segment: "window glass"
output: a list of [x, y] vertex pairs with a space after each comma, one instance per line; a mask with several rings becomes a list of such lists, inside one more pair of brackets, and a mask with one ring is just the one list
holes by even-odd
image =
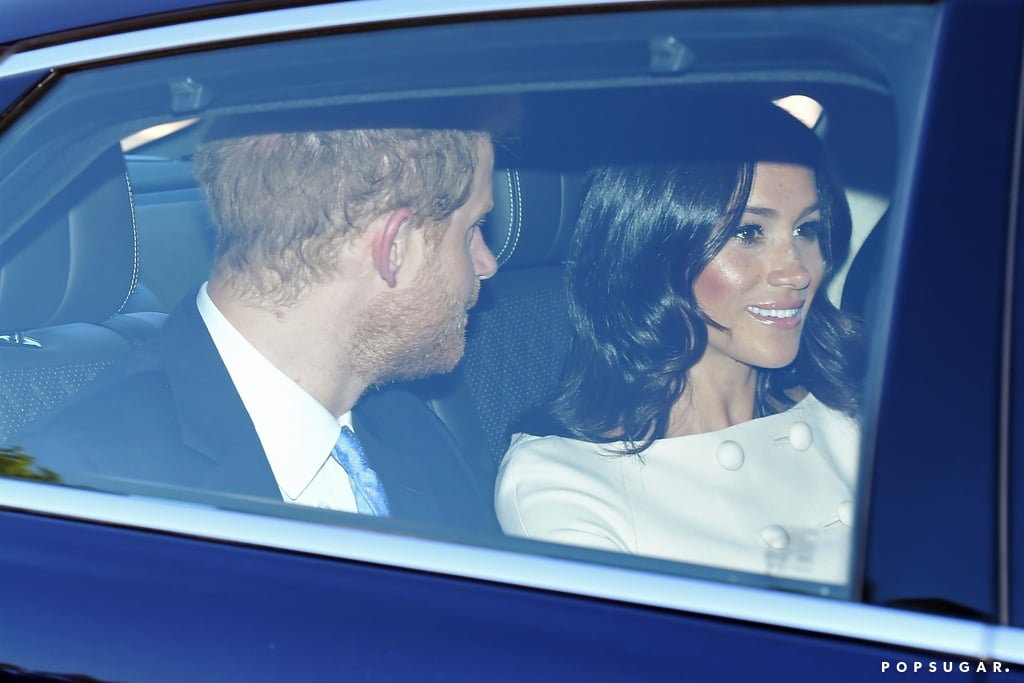
[[868, 339], [875, 333], [880, 230], [908, 171], [935, 18], [932, 6], [658, 10], [516, 19], [296, 38], [119, 63], [65, 74], [0, 136], [0, 332], [0, 373], [9, 399], [0, 421], [3, 474], [374, 528], [841, 597], [853, 595], [864, 453], [861, 448]]
[[1006, 582], [1009, 589], [1008, 605], [1010, 622], [1018, 627], [1024, 624], [1024, 544], [1014, 541], [1024, 526], [1024, 442], [1018, 425], [1024, 424], [1024, 397], [1021, 390], [1024, 373], [1022, 362], [1024, 355], [1024, 299], [1021, 295], [1022, 271], [1024, 244], [1020, 239], [1020, 228], [1018, 224], [1017, 229], [1015, 260], [1016, 264], [1012, 336], [1012, 360], [1010, 364], [1011, 384], [1014, 389], [1011, 399], [1010, 440], [1011, 446], [1008, 479], [1008, 498], [1005, 511], [1008, 527], [1005, 540], [1008, 544]]

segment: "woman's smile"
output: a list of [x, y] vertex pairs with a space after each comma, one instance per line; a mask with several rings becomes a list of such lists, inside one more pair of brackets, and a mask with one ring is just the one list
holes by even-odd
[[795, 302], [783, 304], [764, 304], [757, 306], [747, 306], [746, 309], [754, 319], [763, 324], [781, 329], [792, 329], [800, 325], [804, 318], [803, 312], [804, 302]]

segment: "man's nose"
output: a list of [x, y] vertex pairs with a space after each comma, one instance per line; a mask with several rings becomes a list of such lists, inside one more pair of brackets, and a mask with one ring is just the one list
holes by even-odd
[[482, 236], [478, 233], [473, 240], [471, 247], [471, 253], [476, 276], [481, 279], [487, 279], [491, 277], [497, 272], [498, 266], [496, 259], [484, 240]]

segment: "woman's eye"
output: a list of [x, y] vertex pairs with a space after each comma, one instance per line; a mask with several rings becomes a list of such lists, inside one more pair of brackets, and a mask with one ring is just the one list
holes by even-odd
[[809, 221], [796, 226], [793, 231], [794, 236], [812, 240], [817, 240], [822, 232], [822, 225], [820, 221]]
[[763, 234], [763, 227], [756, 225], [741, 225], [736, 228], [733, 233], [733, 237], [744, 244], [751, 244], [757, 241]]

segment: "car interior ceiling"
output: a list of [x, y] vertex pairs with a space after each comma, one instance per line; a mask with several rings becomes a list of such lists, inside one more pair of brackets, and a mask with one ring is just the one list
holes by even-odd
[[[117, 145], [95, 153], [96, 160], [0, 248], [0, 331], [9, 342], [0, 346], [0, 441], [86, 385], [104, 368], [152, 335], [174, 303], [206, 277], [212, 256], [213, 228], [191, 171], [187, 153], [172, 158], [153, 156], [152, 151], [194, 146], [199, 127], [125, 156]], [[483, 288], [477, 308], [471, 313], [464, 359], [450, 375], [408, 383], [448, 425], [489, 490], [516, 416], [545, 398], [556, 384], [569, 336], [562, 281], [562, 261], [570, 242], [587, 167], [598, 162], [671, 158], [672, 146], [664, 144], [664, 134], [685, 121], [686, 107], [713, 88], [586, 89], [578, 92], [522, 94], [510, 129], [496, 136], [495, 206], [484, 233], [502, 268]], [[873, 88], [845, 87], [832, 83], [756, 84], [747, 88], [767, 97], [810, 91], [824, 106], [823, 136], [849, 186], [883, 206], [891, 192], [897, 147], [892, 101]], [[865, 310], [868, 288], [882, 250], [875, 239], [851, 269], [850, 285], [841, 297]], [[863, 236], [870, 234], [884, 208], [853, 215]]]

